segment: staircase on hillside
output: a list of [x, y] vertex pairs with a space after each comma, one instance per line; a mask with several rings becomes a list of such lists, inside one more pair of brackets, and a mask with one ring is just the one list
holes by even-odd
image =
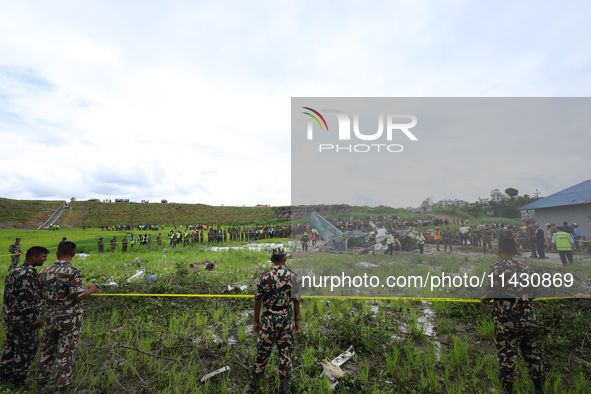
[[40, 226], [39, 226], [38, 230], [46, 230], [50, 227], [49, 226], [55, 223], [67, 206], [67, 201], [64, 201], [60, 207], [45, 223]]

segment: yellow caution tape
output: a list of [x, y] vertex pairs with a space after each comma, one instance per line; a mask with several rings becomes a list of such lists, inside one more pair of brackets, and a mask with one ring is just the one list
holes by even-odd
[[[350, 296], [302, 296], [303, 299], [341, 299], [364, 300], [390, 300], [413, 301], [433, 301], [456, 302], [481, 302], [480, 299], [443, 298], [402, 297], [372, 297]], [[138, 293], [118, 294], [110, 294], [106, 293], [102, 294], [93, 293], [92, 296], [133, 296], [156, 297], [188, 297], [211, 298], [253, 298], [255, 295], [225, 294], [142, 294]], [[536, 301], [551, 300], [568, 299], [574, 297], [557, 297], [537, 298], [533, 299]]]

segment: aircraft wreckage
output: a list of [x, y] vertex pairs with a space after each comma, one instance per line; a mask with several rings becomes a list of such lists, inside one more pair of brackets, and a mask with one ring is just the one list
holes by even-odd
[[[378, 229], [376, 225], [371, 221], [369, 223], [374, 230], [368, 234], [357, 230], [342, 232], [316, 212], [312, 212], [309, 218], [310, 221], [326, 242], [325, 249], [334, 252], [345, 252], [352, 248], [365, 248], [382, 249], [386, 246], [387, 230], [383, 227]], [[416, 240], [418, 232], [411, 227], [407, 230], [394, 230], [395, 244], [395, 250], [400, 250], [409, 251], [417, 247]]]

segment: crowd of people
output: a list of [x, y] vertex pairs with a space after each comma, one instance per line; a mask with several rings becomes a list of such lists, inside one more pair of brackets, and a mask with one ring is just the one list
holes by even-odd
[[[252, 242], [265, 239], [282, 238], [291, 236], [291, 226], [287, 225], [283, 226], [261, 226], [225, 227], [225, 228], [202, 225], [187, 225], [183, 231], [183, 225], [175, 226], [166, 235], [168, 245], [174, 248], [181, 246], [210, 243], [243, 242]], [[152, 247], [152, 233], [137, 234], [130, 233], [124, 236], [121, 242], [121, 250], [124, 254], [128, 249], [137, 246]], [[113, 236], [109, 242], [111, 252], [115, 252], [118, 246], [117, 236]], [[100, 237], [97, 243], [99, 253], [104, 252], [104, 238]], [[155, 239], [158, 246], [162, 246], [163, 236], [160, 231]]]
[[[441, 251], [440, 244], [444, 246], [443, 251], [452, 250], [452, 245], [482, 247], [484, 253], [492, 248], [492, 241], [507, 238], [511, 239], [516, 243], [518, 250], [531, 251], [530, 258], [546, 259], [545, 252], [550, 251], [558, 251], [563, 265], [572, 264], [572, 252], [583, 250], [582, 243], [587, 242], [587, 250], [591, 258], [591, 235], [589, 241], [585, 241], [576, 222], [570, 225], [565, 221], [562, 226], [557, 226], [553, 223], [545, 223], [545, 230], [541, 229], [532, 219], [525, 219], [523, 228], [494, 222], [490, 224], [476, 226], [460, 219], [425, 219], [417, 218], [401, 219], [397, 218], [374, 222], [375, 228], [384, 228], [386, 232], [387, 254], [395, 250], [403, 250], [402, 240], [397, 236], [397, 231], [412, 227], [418, 229], [417, 242], [421, 255], [425, 243], [437, 244], [437, 251]], [[309, 224], [294, 224], [292, 230], [293, 234], [300, 237], [303, 251], [307, 251], [307, 244], [321, 239], [321, 235]], [[357, 220], [345, 221], [336, 219], [329, 222], [342, 232], [357, 230], [363, 232], [368, 232], [369, 220]], [[438, 225], [433, 229], [422, 230], [421, 226], [431, 226]], [[462, 227], [452, 229], [448, 226], [449, 222]], [[569, 234], [568, 239], [564, 238], [563, 233]], [[443, 224], [440, 228], [439, 223]]]

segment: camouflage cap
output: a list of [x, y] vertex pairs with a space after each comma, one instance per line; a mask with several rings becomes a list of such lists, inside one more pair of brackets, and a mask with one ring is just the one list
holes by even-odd
[[288, 254], [285, 248], [281, 247], [276, 247], [278, 248], [274, 248], [272, 252], [272, 257], [278, 257], [285, 256]]

